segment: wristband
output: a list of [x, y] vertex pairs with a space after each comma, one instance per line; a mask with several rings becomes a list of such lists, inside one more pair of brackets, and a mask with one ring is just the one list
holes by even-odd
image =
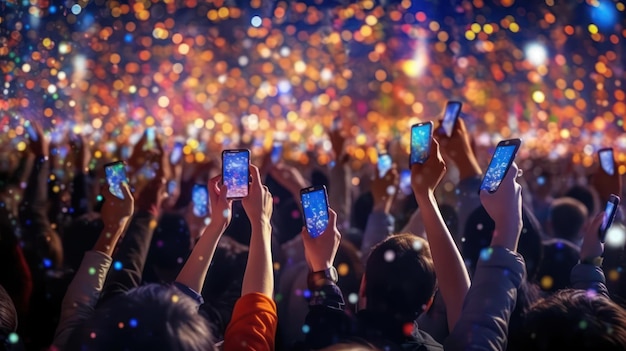
[[603, 263], [603, 257], [599, 256], [595, 257], [594, 257], [582, 259], [580, 261], [581, 264], [586, 264], [593, 265], [599, 267], [601, 267]]

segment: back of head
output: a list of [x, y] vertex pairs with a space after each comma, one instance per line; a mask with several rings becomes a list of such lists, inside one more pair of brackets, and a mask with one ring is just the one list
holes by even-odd
[[588, 216], [587, 210], [584, 204], [574, 198], [566, 197], [562, 197], [553, 201], [550, 207], [549, 214], [549, 220], [552, 233], [555, 238], [559, 238], [575, 242], [579, 240], [582, 229]]
[[174, 287], [155, 284], [151, 284], [136, 288], [123, 295], [116, 296], [97, 309], [90, 318], [79, 328], [75, 330], [67, 344], [66, 350], [156, 350], [199, 351], [215, 349], [208, 321], [198, 313], [196, 302]]
[[585, 186], [579, 185], [575, 185], [566, 192], [564, 196], [578, 200], [581, 203], [586, 207], [588, 215], [592, 215], [596, 213], [596, 199], [594, 194], [591, 189]]
[[527, 315], [524, 324], [522, 340], [513, 347], [520, 350], [566, 350], [570, 351], [585, 350], [598, 350], [609, 351], [626, 349], [626, 311], [613, 302], [609, 298], [582, 290], [565, 289], [557, 292], [551, 296], [533, 305]]
[[543, 245], [544, 256], [539, 269], [538, 278], [541, 287], [544, 291], [553, 292], [565, 288], [569, 285], [570, 279], [570, 273], [572, 269], [578, 262], [580, 255], [580, 251], [578, 247], [572, 243], [566, 240], [556, 239], [545, 241]]
[[436, 285], [436, 278], [431, 253], [428, 243], [422, 238], [409, 234], [399, 234], [391, 236], [373, 248], [366, 263], [365, 274], [365, 293], [367, 310], [398, 316], [413, 318], [423, 312], [430, 299], [433, 297]]

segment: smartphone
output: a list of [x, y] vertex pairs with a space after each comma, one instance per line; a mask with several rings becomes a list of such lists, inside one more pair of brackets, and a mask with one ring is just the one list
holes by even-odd
[[309, 235], [313, 238], [319, 237], [327, 228], [329, 220], [328, 203], [326, 187], [322, 185], [301, 189], [300, 193], [304, 219]]
[[411, 171], [409, 170], [403, 170], [400, 172], [400, 176], [399, 187], [400, 191], [407, 196], [412, 194], [413, 192], [411, 184]]
[[502, 140], [497, 146], [491, 160], [480, 187], [480, 190], [485, 190], [491, 193], [496, 192], [515, 158], [517, 152], [521, 144], [521, 139]]
[[123, 182], [128, 182], [126, 173], [125, 164], [121, 161], [111, 163], [104, 165], [106, 180], [108, 184], [110, 192], [115, 196], [120, 199], [124, 199], [124, 195], [121, 187]]
[[178, 164], [182, 157], [183, 151], [183, 146], [184, 146], [182, 142], [176, 141], [178, 142], [175, 142], [174, 146], [170, 155], [170, 162], [173, 166], [174, 165]]
[[457, 101], [448, 101], [445, 110], [442, 122], [442, 127], [447, 137], [451, 137], [454, 126], [458, 118], [459, 118], [462, 106], [462, 103]]
[[425, 122], [416, 124], [411, 127], [410, 161], [410, 166], [416, 163], [424, 163], [428, 158], [430, 151], [430, 147], [432, 138], [433, 128], [433, 123], [429, 121], [430, 122]]
[[283, 151], [284, 147], [283, 148], [283, 143], [279, 142], [275, 142], [272, 147], [271, 153], [270, 156], [272, 164], [278, 164], [281, 160], [283, 155]]
[[606, 204], [604, 212], [603, 220], [599, 230], [599, 237], [601, 242], [604, 243], [605, 241], [606, 234], [608, 230], [611, 226], [618, 210], [620, 201], [620, 197], [616, 195], [611, 194], [609, 199]]
[[155, 133], [155, 129], [154, 127], [150, 127], [145, 130], [146, 136], [146, 141], [145, 148], [147, 149], [151, 149], [155, 148], [155, 141], [156, 137]]
[[30, 121], [25, 121], [24, 124], [25, 129], [28, 134], [30, 139], [34, 141], [38, 141], [38, 137], [37, 133], [35, 129], [32, 125]]
[[606, 173], [610, 175], [614, 175], [615, 171], [613, 150], [614, 149], [610, 148], [599, 149], [598, 154], [599, 158], [601, 167]]
[[248, 195], [249, 187], [249, 177], [250, 151], [246, 149], [234, 149], [230, 150], [224, 150], [222, 153], [222, 181], [227, 185], [227, 198], [232, 199], [240, 199], [245, 197]]
[[177, 182], [174, 180], [170, 180], [167, 184], [167, 192], [168, 196], [173, 196], [176, 190], [177, 186]]
[[195, 184], [192, 190], [193, 214], [198, 217], [206, 217], [208, 214], [208, 205], [209, 199], [208, 186], [201, 184]]
[[393, 163], [392, 159], [390, 155], [386, 153], [383, 153], [378, 155], [378, 159], [377, 166], [379, 174], [379, 178], [383, 178], [392, 167], [392, 163]]

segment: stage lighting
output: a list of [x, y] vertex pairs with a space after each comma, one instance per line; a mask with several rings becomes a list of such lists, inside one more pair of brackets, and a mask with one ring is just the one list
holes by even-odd
[[543, 65], [547, 61], [548, 55], [546, 48], [542, 44], [536, 43], [530, 43], [524, 48], [526, 58], [531, 64], [535, 66], [539, 66]]

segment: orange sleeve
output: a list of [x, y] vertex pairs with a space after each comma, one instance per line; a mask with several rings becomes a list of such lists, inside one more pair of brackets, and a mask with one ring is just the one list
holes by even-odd
[[259, 293], [251, 293], [243, 296], [236, 302], [233, 312], [231, 320], [226, 330], [224, 338], [223, 350], [227, 351], [236, 350], [248, 350], [261, 351], [274, 350], [275, 338], [277, 326], [277, 312], [275, 302], [271, 299], [264, 295]]

